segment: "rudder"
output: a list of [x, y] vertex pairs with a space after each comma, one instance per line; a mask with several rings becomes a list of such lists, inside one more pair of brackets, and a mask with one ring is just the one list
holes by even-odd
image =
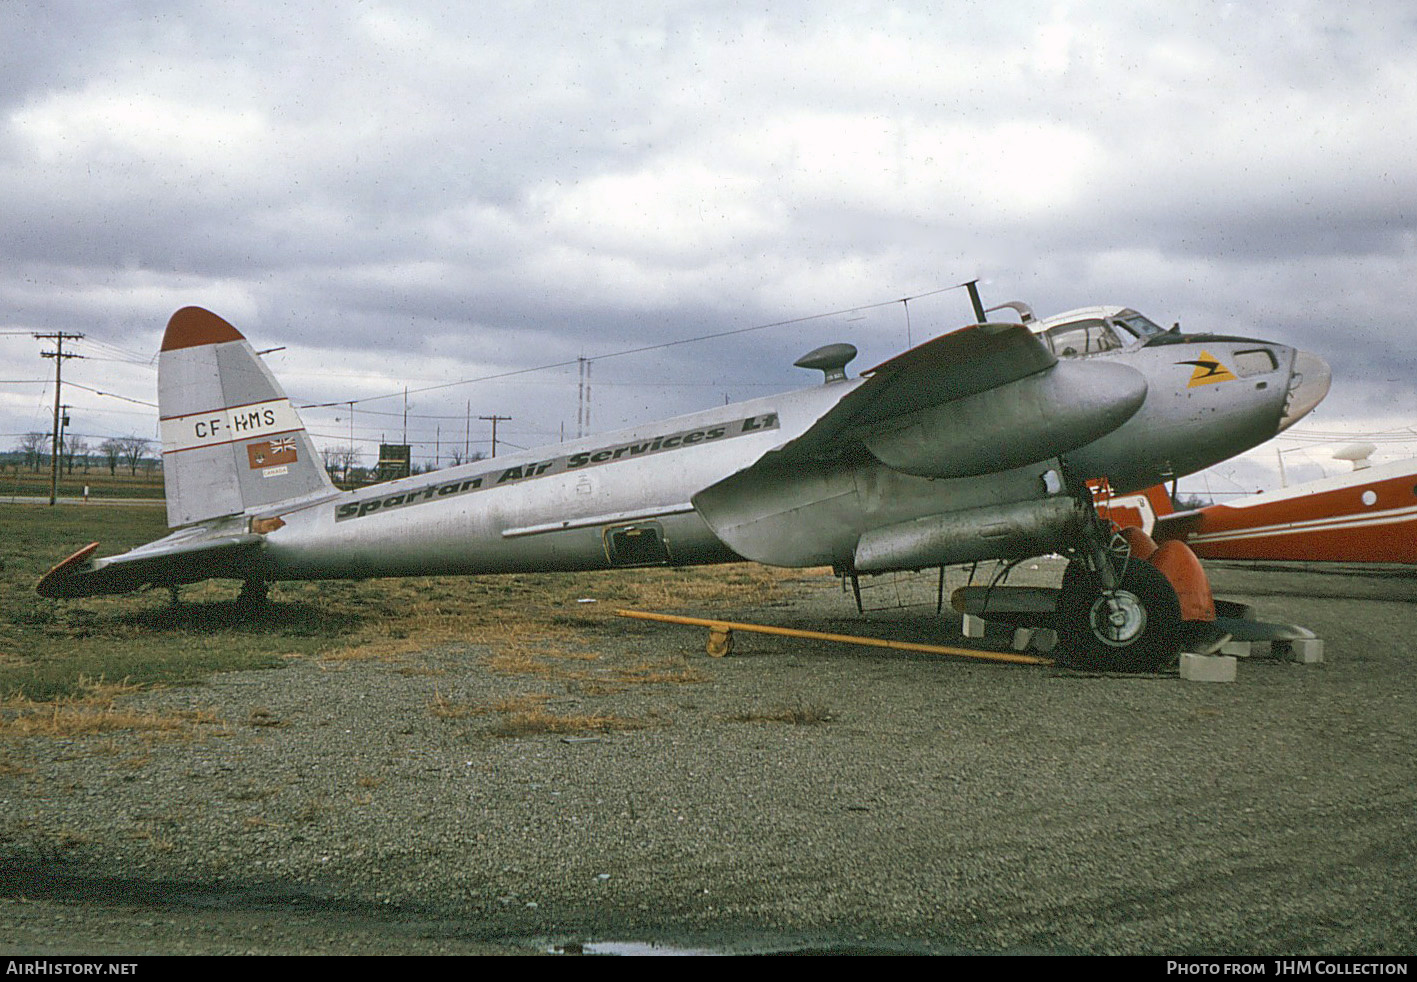
[[169, 319], [159, 358], [159, 405], [168, 523], [173, 528], [218, 517], [245, 514], [282, 501], [302, 499], [336, 491], [300, 418], [277, 381], [238, 330], [216, 315], [200, 307], [185, 307]]

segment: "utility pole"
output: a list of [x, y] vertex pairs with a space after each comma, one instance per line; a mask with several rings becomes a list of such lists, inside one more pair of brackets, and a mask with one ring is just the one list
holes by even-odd
[[42, 352], [42, 357], [54, 359], [56, 368], [56, 385], [53, 424], [53, 438], [51, 460], [51, 484], [49, 502], [51, 506], [56, 505], [57, 495], [58, 463], [60, 448], [60, 421], [62, 377], [62, 364], [65, 359], [83, 356], [64, 352], [63, 347], [65, 341], [82, 339], [85, 335], [60, 332], [50, 334], [34, 334], [35, 339], [55, 341], [56, 346], [55, 350]]
[[[60, 423], [60, 430], [58, 444], [61, 453], [66, 452], [65, 433], [70, 424], [69, 405], [65, 404], [61, 406]], [[70, 467], [70, 473], [72, 473], [72, 464]]]
[[491, 421], [492, 425], [491, 456], [495, 458], [497, 443], [497, 424], [499, 420], [505, 421], [513, 418], [508, 416], [492, 415], [490, 416], [479, 416], [479, 419]]
[[590, 430], [591, 416], [591, 359], [584, 357], [578, 357], [579, 373], [577, 437], [579, 438], [588, 434]]

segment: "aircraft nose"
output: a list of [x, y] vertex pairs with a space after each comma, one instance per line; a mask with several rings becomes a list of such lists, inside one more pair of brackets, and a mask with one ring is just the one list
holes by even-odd
[[1302, 350], [1296, 352], [1290, 377], [1289, 388], [1284, 411], [1279, 424], [1279, 431], [1283, 431], [1297, 422], [1315, 408], [1327, 396], [1331, 381], [1331, 369], [1323, 359]]

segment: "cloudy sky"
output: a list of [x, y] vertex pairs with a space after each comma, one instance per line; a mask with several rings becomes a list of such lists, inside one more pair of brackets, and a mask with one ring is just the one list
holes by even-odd
[[[405, 430], [419, 457], [487, 446], [487, 415], [507, 416], [498, 438], [525, 448], [576, 435], [580, 357], [592, 358], [591, 428], [601, 430], [815, 382], [790, 362], [815, 345], [846, 339], [861, 348], [858, 370], [973, 318], [963, 291], [935, 292], [978, 276], [987, 304], [1023, 298], [1042, 315], [1097, 302], [1133, 305], [1167, 326], [1256, 334], [1310, 348], [1334, 366], [1331, 398], [1288, 439], [1203, 479], [1216, 492], [1272, 483], [1277, 448], [1290, 471], [1317, 477], [1338, 437], [1379, 432], [1377, 460], [1417, 454], [1413, 317], [1417, 302], [1417, 14], [1409, 2], [968, 3], [502, 2], [217, 3], [0, 1], [0, 255], [0, 444], [50, 426], [53, 363], [31, 333], [83, 332], [64, 373], [73, 429], [95, 443], [114, 435], [156, 436], [154, 355], [168, 315], [188, 303], [210, 307], [248, 335], [288, 388], [305, 417], [319, 444], [401, 442]], [[612, 357], [617, 352], [732, 331], [743, 333]]]

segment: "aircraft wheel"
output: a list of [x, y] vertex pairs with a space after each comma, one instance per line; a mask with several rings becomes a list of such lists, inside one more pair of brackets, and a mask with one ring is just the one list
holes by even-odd
[[1148, 563], [1133, 559], [1126, 563], [1118, 590], [1104, 592], [1098, 577], [1079, 563], [1071, 563], [1066, 569], [1058, 603], [1060, 645], [1070, 667], [1130, 672], [1157, 672], [1173, 664], [1182, 645], [1180, 602], [1165, 575]]

